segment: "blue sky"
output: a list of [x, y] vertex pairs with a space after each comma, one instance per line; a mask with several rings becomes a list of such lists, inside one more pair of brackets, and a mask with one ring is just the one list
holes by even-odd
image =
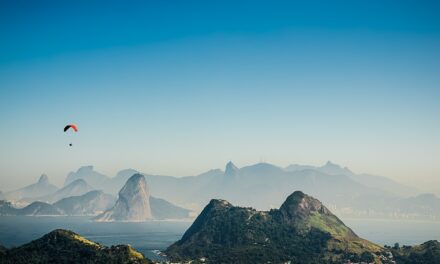
[[[68, 172], [82, 165], [93, 164], [100, 171], [113, 175], [120, 169], [131, 167], [149, 173], [180, 175], [192, 175], [211, 168], [221, 168], [229, 159], [241, 166], [263, 161], [283, 166], [293, 163], [321, 164], [328, 160], [350, 167], [354, 171], [375, 173], [388, 176], [406, 183], [417, 183], [421, 188], [440, 182], [440, 48], [440, 5], [434, 1], [314, 1], [304, 3], [288, 1], [224, 1], [154, 1], [74, 3], [58, 2], [1, 1], [0, 9], [0, 189], [8, 190], [32, 181], [45, 171], [54, 182], [60, 184]], [[76, 134], [62, 134], [63, 125], [75, 122], [81, 131]]]

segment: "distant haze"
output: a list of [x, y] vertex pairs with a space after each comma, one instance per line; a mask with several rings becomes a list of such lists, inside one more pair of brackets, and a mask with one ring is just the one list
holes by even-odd
[[[54, 184], [61, 186], [68, 172], [85, 165], [94, 165], [96, 170], [111, 176], [121, 169], [132, 168], [145, 173], [183, 176], [198, 174], [213, 168], [222, 168], [231, 159], [239, 167], [263, 161], [284, 167], [292, 163], [322, 165], [328, 160], [348, 167], [353, 171], [387, 176], [401, 182], [440, 194], [440, 158], [440, 5], [432, 1], [407, 3], [374, 1], [342, 3], [300, 4], [286, 3], [268, 6], [255, 2], [236, 1], [221, 4], [172, 1], [166, 4], [141, 1], [132, 5], [78, 3], [74, 6], [64, 2], [55, 1], [51, 4], [1, 2], [0, 8], [0, 188], [3, 192], [35, 182], [44, 172]], [[63, 127], [70, 122], [78, 125], [79, 133], [63, 133]]]

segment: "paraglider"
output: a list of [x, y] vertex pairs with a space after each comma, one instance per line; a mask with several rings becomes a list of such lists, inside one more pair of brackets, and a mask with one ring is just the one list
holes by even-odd
[[78, 129], [76, 125], [74, 124], [68, 124], [70, 125], [66, 125], [64, 128], [64, 132], [65, 132], [70, 128], [71, 128], [76, 132], [78, 132]]
[[[76, 132], [78, 132], [78, 129], [76, 125], [74, 124], [69, 124], [64, 127], [64, 132], [66, 132], [70, 129], [71, 129]], [[70, 148], [72, 145], [72, 143], [69, 143]]]

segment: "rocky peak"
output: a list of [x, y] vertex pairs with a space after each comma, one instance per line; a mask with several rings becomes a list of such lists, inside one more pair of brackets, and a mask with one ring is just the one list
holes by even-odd
[[228, 202], [228, 201], [220, 199], [212, 199], [209, 203], [202, 211], [199, 215], [199, 217], [195, 220], [199, 222], [199, 223], [204, 222], [205, 219], [207, 219], [213, 215], [219, 214], [223, 214], [225, 210], [226, 211], [234, 206]]
[[230, 208], [233, 206], [228, 201], [220, 199], [212, 199], [208, 205], [207, 207], [211, 209], [211, 210], [214, 209], [216, 210], [221, 209], [225, 209]]
[[340, 166], [334, 163], [329, 160], [330, 161], [326, 161], [328, 162], [323, 166], [330, 167], [339, 167], [340, 169]]
[[229, 161], [226, 166], [225, 171], [225, 176], [230, 177], [235, 177], [237, 174], [239, 170], [238, 167], [235, 166], [232, 162], [233, 161]]
[[71, 172], [68, 174], [66, 179], [64, 185], [65, 186], [78, 179], [86, 179], [88, 184], [89, 184], [95, 188], [105, 188], [106, 183], [110, 180], [107, 176], [100, 173], [94, 170], [94, 167], [90, 165], [91, 166], [83, 166], [79, 168], [76, 172]]
[[123, 188], [119, 191], [119, 196], [132, 196], [141, 192], [145, 192], [142, 194], [148, 195], [149, 197], [148, 189], [145, 177], [142, 174], [136, 173], [128, 179], [126, 183]]
[[322, 168], [332, 170], [342, 170], [342, 167], [337, 164], [330, 162], [332, 161], [326, 161], [328, 162], [324, 165], [323, 166]]
[[207, 227], [209, 221], [212, 219], [220, 218], [224, 217], [227, 213], [228, 209], [233, 208], [233, 205], [228, 202], [228, 201], [220, 199], [212, 199], [207, 206], [206, 206], [195, 220], [191, 226], [184, 234], [182, 238], [182, 242], [192, 237], [196, 233], [202, 230]]
[[252, 208], [238, 207], [233, 206], [227, 201], [214, 199], [206, 206], [180, 240], [169, 247], [166, 251], [172, 262], [181, 262], [181, 260], [199, 259], [206, 256], [210, 263], [220, 263], [225, 261], [225, 255], [228, 263], [242, 263], [244, 259], [246, 263], [285, 263], [292, 259], [306, 263], [329, 263], [328, 253], [335, 254], [334, 263], [346, 263], [345, 258], [346, 253], [360, 254], [365, 251], [376, 253], [380, 247], [358, 237], [335, 216], [316, 199], [297, 190], [288, 197], [280, 209], [274, 209], [270, 211], [258, 211]]
[[317, 213], [327, 215], [332, 215], [332, 213], [318, 200], [312, 197], [307, 195], [300, 191], [296, 191], [289, 196], [287, 198], [280, 208], [280, 211], [284, 217], [291, 220], [296, 218], [300, 218], [302, 219], [309, 216], [314, 213]]
[[96, 218], [99, 221], [116, 221], [120, 220], [127, 221], [144, 221], [152, 218], [152, 214], [150, 206], [150, 195], [145, 177], [141, 174], [135, 174], [129, 178], [126, 183], [123, 187], [119, 192], [119, 197], [114, 207]]
[[93, 171], [94, 167], [91, 165], [87, 166], [84, 166], [80, 167], [77, 171], [78, 173], [82, 173], [86, 172]]
[[342, 168], [340, 165], [330, 162], [332, 161], [326, 161], [328, 162], [319, 169], [325, 173], [327, 173], [333, 175], [335, 174], [348, 175], [353, 173], [346, 167]]
[[48, 176], [46, 174], [42, 174], [39, 179], [38, 182], [40, 184], [47, 184], [49, 183]]

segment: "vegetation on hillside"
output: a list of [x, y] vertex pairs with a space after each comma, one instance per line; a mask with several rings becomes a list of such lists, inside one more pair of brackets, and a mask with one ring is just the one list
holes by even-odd
[[401, 248], [397, 242], [393, 247], [385, 246], [392, 254], [395, 261], [399, 264], [436, 264], [440, 263], [440, 242], [435, 240], [431, 240], [424, 243], [420, 245], [412, 246], [402, 246]]
[[378, 259], [382, 248], [370, 242], [360, 238], [317, 200], [300, 192], [294, 192], [278, 210], [264, 211], [257, 211], [251, 208], [235, 207], [223, 200], [212, 200], [206, 207], [180, 240], [166, 250], [169, 255], [174, 261], [205, 259], [210, 263], [280, 263], [288, 261], [295, 263], [340, 263], [347, 260], [354, 260], [369, 261]]
[[136, 251], [128, 245], [122, 245], [106, 247], [91, 241], [73, 232], [65, 230], [58, 229], [47, 234], [41, 238], [19, 247], [6, 250], [0, 248], [0, 263], [5, 264], [60, 263], [79, 263], [126, 264], [146, 264], [151, 263], [148, 259], [144, 258], [143, 255]]

